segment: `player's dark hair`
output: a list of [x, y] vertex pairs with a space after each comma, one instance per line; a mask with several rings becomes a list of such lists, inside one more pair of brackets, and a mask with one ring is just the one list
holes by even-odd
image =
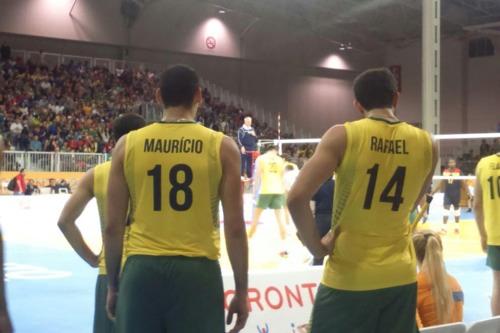
[[393, 74], [386, 68], [369, 69], [355, 78], [353, 89], [356, 100], [361, 104], [366, 111], [378, 108], [391, 108], [392, 106], [394, 95], [398, 92], [397, 82]]
[[182, 106], [188, 108], [192, 106], [195, 94], [199, 86], [199, 78], [194, 69], [185, 65], [174, 65], [162, 73], [160, 79], [160, 92], [162, 101], [165, 107], [173, 107]]
[[285, 166], [285, 170], [288, 171], [292, 171], [294, 170], [294, 166], [290, 164], [288, 164]]
[[121, 116], [113, 121], [112, 128], [112, 135], [114, 140], [117, 141], [124, 135], [125, 135], [131, 131], [139, 129], [146, 125], [144, 118], [138, 114], [134, 113], [126, 113]]

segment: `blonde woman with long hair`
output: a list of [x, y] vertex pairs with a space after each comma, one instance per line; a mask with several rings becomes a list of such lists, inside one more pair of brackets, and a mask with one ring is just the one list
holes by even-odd
[[443, 246], [439, 234], [429, 230], [416, 232], [413, 237], [413, 241], [415, 248], [419, 269], [417, 280], [418, 285], [417, 312], [418, 323], [420, 327], [425, 327], [457, 322], [463, 321], [463, 310], [464, 296], [460, 285], [456, 279], [447, 273], [443, 257]]

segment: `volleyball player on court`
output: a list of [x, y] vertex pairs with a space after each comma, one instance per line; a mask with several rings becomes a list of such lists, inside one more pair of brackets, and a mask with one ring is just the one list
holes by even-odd
[[[219, 200], [223, 207], [225, 240], [235, 279], [235, 294], [228, 307], [228, 325], [232, 323], [233, 315], [237, 315], [236, 322], [231, 332], [239, 332], [244, 326], [248, 316], [247, 299], [247, 274], [248, 264], [247, 241], [243, 216], [243, 201], [240, 183], [240, 152], [235, 142], [221, 133], [205, 128], [194, 120], [203, 98], [197, 74], [189, 67], [180, 65], [169, 68], [161, 76], [157, 98], [165, 106], [163, 121], [133, 132], [120, 140], [114, 150], [108, 189], [108, 222], [105, 234], [106, 263], [109, 277], [109, 284], [107, 305], [110, 316], [116, 315], [116, 332], [121, 333], [137, 332], [224, 333], [224, 296], [221, 272], [218, 260], [220, 255], [219, 234]], [[123, 237], [129, 201], [131, 202], [130, 223], [127, 245], [127, 259], [119, 281]]]
[[[285, 166], [285, 160], [279, 156], [276, 146], [271, 146], [265, 153], [257, 158], [255, 162], [256, 168], [254, 178], [255, 180], [254, 197], [258, 197], [256, 206], [253, 213], [253, 220], [248, 232], [249, 238], [252, 238], [255, 233], [261, 216], [264, 210], [269, 209], [273, 209], [279, 230], [280, 238], [283, 243], [286, 238], [286, 230], [283, 219], [285, 200], [285, 184], [284, 180]], [[282, 256], [288, 255], [284, 248], [285, 244], [281, 244], [282, 248], [280, 254]]]
[[447, 232], [447, 224], [450, 213], [452, 211], [455, 219], [455, 226], [454, 231], [457, 235], [460, 231], [459, 226], [461, 211], [460, 205], [461, 197], [461, 192], [464, 192], [470, 198], [469, 191], [465, 182], [465, 181], [458, 179], [453, 178], [463, 175], [462, 174], [461, 170], [457, 167], [455, 159], [449, 159], [447, 168], [443, 172], [443, 176], [450, 178], [443, 179], [433, 191], [432, 195], [439, 191], [444, 191], [443, 204], [444, 209], [443, 212], [443, 224], [442, 231], [445, 235]]
[[[327, 131], [313, 156], [303, 168], [289, 195], [289, 208], [302, 240], [315, 257], [329, 256], [321, 284], [318, 289], [311, 320], [311, 333], [355, 332], [360, 333], [407, 333], [416, 332], [416, 262], [408, 216], [430, 184], [438, 156], [437, 149], [429, 133], [400, 121], [394, 113], [399, 99], [396, 80], [388, 69], [373, 69], [360, 74], [354, 82], [355, 107], [366, 119], [335, 126]], [[332, 231], [321, 240], [308, 204], [322, 183], [335, 173], [336, 177]]]
[[[98, 267], [99, 269], [96, 285], [95, 296], [94, 322], [93, 333], [109, 333], [113, 332], [113, 322], [107, 317], [106, 308], [107, 287], [108, 283], [103, 250], [96, 256], [86, 243], [79, 229], [76, 225], [76, 221], [90, 200], [95, 197], [97, 202], [101, 229], [103, 232], [106, 222], [106, 197], [109, 174], [111, 162], [109, 161], [98, 165], [86, 173], [80, 181], [76, 191], [72, 195], [66, 204], [59, 218], [58, 225], [66, 238], [78, 255], [92, 267]], [[129, 113], [120, 117], [113, 122], [112, 134], [115, 141], [119, 140], [122, 136], [133, 130], [141, 128], [145, 126], [145, 120], [137, 114]]]
[[493, 271], [493, 289], [491, 301], [491, 307], [492, 315], [496, 316], [500, 315], [500, 151], [495, 154], [481, 159], [476, 168], [476, 178], [474, 200], [474, 208], [475, 216], [481, 239], [482, 248], [487, 254], [487, 264]]

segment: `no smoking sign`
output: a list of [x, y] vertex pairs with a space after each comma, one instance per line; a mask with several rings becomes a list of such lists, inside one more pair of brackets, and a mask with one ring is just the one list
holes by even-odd
[[208, 38], [207, 36], [205, 43], [206, 43], [206, 47], [211, 50], [215, 49], [217, 42], [215, 38], [211, 36], [209, 36]]

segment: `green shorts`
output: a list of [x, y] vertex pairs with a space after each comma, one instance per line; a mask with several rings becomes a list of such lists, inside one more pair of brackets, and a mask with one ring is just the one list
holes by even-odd
[[416, 319], [417, 283], [409, 285], [370, 291], [349, 291], [333, 289], [323, 285], [319, 286], [313, 310], [311, 321], [311, 333], [414, 333], [418, 332]]
[[491, 268], [496, 271], [500, 271], [500, 246], [488, 246], [487, 251], [487, 266]]
[[204, 258], [192, 258], [180, 256], [140, 256], [136, 255], [127, 258], [120, 282], [117, 309], [116, 332], [125, 333], [162, 333], [166, 332], [181, 333], [225, 333], [224, 316], [224, 299], [221, 270], [218, 262]]
[[95, 333], [109, 333], [113, 332], [113, 322], [108, 318], [106, 310], [107, 290], [108, 284], [108, 280], [107, 275], [98, 275], [96, 283], [95, 296], [94, 322], [93, 331]]
[[281, 209], [284, 207], [285, 203], [285, 198], [284, 194], [260, 194], [258, 199], [257, 206], [258, 208], [265, 209]]

